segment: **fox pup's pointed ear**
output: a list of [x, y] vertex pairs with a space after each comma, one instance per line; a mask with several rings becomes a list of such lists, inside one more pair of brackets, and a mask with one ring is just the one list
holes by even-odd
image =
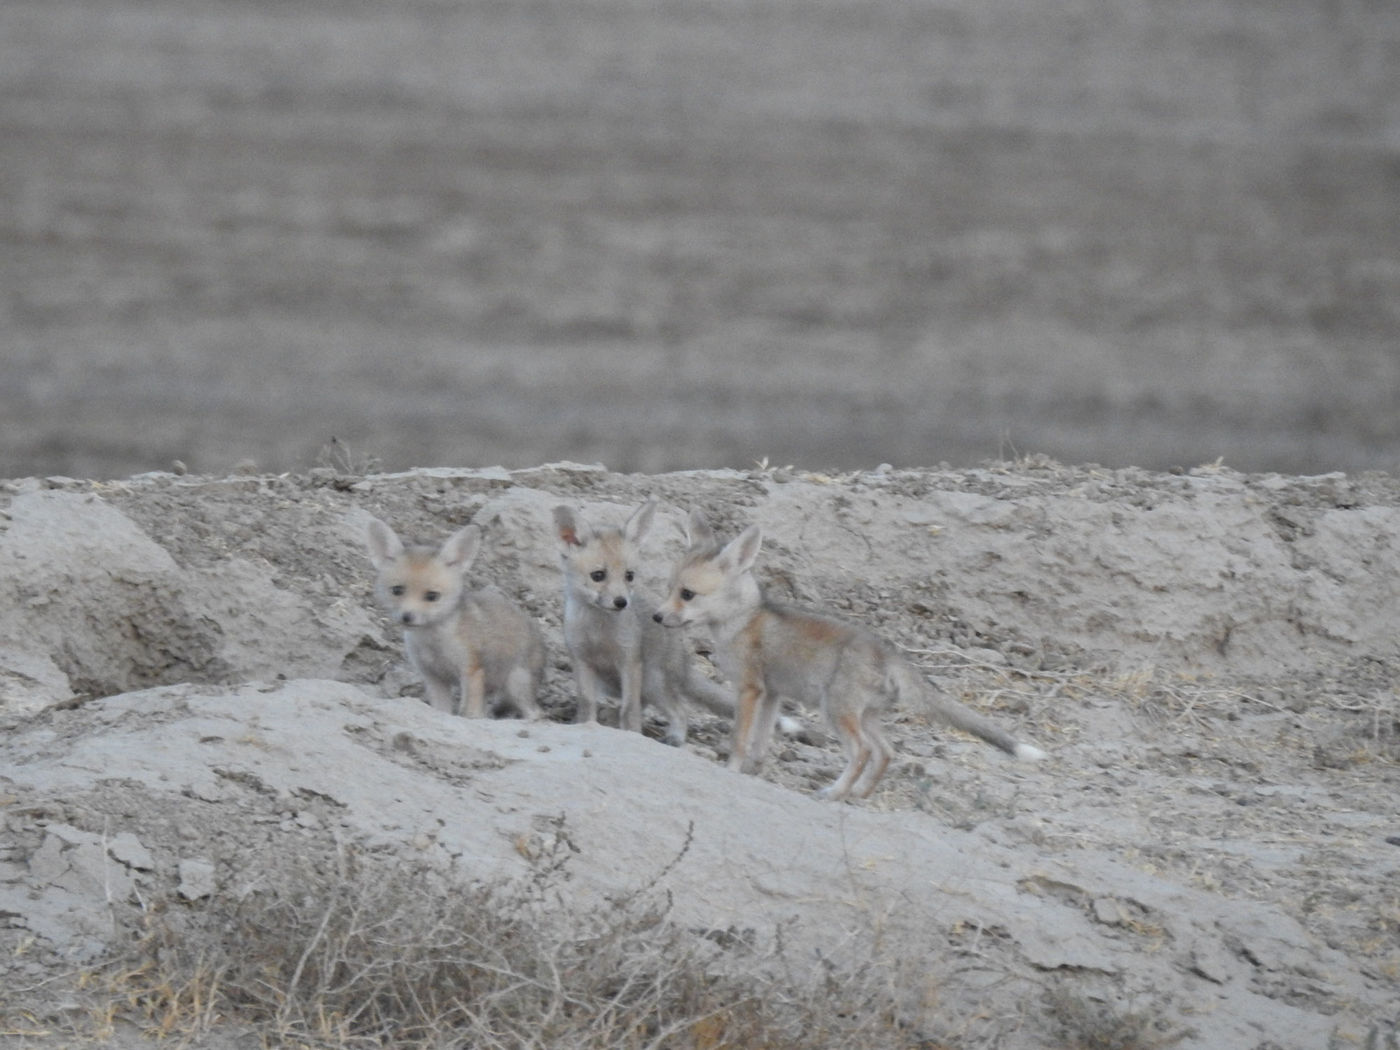
[[371, 518], [367, 531], [367, 538], [371, 561], [376, 568], [382, 568], [401, 554], [405, 548], [392, 528], [377, 518]]
[[715, 540], [713, 531], [703, 513], [697, 509], [691, 510], [687, 532], [687, 538], [690, 549], [695, 550], [712, 546]]
[[561, 505], [554, 508], [553, 515], [558, 540], [563, 548], [585, 545], [589, 534], [587, 527], [581, 518], [568, 506]]
[[762, 535], [760, 525], [754, 524], [747, 528], [724, 548], [716, 560], [717, 565], [726, 575], [736, 575], [747, 571], [752, 568], [761, 547]]
[[474, 561], [480, 549], [481, 537], [480, 529], [474, 525], [468, 525], [451, 535], [443, 544], [439, 551], [438, 556], [445, 564], [462, 572], [466, 571]]
[[631, 515], [624, 527], [623, 533], [626, 540], [632, 543], [638, 543], [651, 526], [656, 508], [656, 500], [648, 500]]

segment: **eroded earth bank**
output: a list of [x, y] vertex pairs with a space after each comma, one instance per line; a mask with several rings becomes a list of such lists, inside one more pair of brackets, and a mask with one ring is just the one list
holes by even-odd
[[[110, 965], [163, 931], [141, 974], [250, 908], [286, 875], [342, 886], [346, 867], [415, 872], [412, 892], [451, 900], [469, 888], [537, 878], [539, 908], [642, 897], [656, 902], [656, 934], [696, 946], [708, 973], [770, 970], [840, 988], [882, 973], [889, 1046], [1393, 1047], [1400, 1018], [1400, 650], [1396, 629], [1400, 485], [1392, 477], [1243, 475], [1219, 466], [1167, 475], [1026, 460], [963, 471], [880, 471], [827, 477], [790, 470], [624, 475], [566, 463], [532, 469], [208, 478], [145, 475], [117, 483], [28, 478], [0, 490], [0, 1046], [63, 1046], [83, 1037], [141, 1045], [160, 1034], [216, 1045], [319, 1045], [304, 1030], [257, 1028], [228, 1004], [132, 993], [142, 979]], [[1022, 764], [905, 709], [889, 720], [900, 758], [870, 801], [832, 805], [812, 797], [841, 767], [839, 751], [817, 715], [775, 749], [761, 778], [726, 771], [727, 723], [698, 714], [685, 749], [607, 727], [577, 727], [549, 511], [563, 501], [615, 522], [647, 496], [661, 501], [644, 589], [659, 590], [689, 508], [704, 507], [723, 535], [756, 520], [766, 529], [761, 571], [775, 595], [836, 610], [895, 640], [946, 690], [1050, 752], [1048, 762]], [[429, 540], [471, 520], [486, 533], [475, 575], [515, 596], [540, 623], [550, 647], [542, 722], [454, 719], [422, 705], [397, 632], [375, 608], [363, 536], [369, 514]], [[640, 1036], [636, 1045], [730, 1046], [714, 1018]]]

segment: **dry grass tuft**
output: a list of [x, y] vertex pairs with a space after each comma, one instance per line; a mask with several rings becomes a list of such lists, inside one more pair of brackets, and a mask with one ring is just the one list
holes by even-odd
[[332, 472], [339, 477], [361, 477], [380, 472], [380, 462], [377, 456], [360, 452], [354, 449], [347, 443], [332, 436], [326, 444], [319, 450], [315, 465], [319, 469]]
[[960, 679], [961, 700], [973, 706], [991, 710], [1007, 710], [1027, 716], [1027, 725], [1053, 736], [1066, 730], [1045, 720], [1051, 701], [1092, 699], [1117, 703], [1155, 723], [1208, 729], [1211, 723], [1236, 717], [1241, 710], [1252, 707], [1278, 712], [1280, 706], [1244, 690], [1222, 685], [1209, 677], [1149, 665], [1127, 668], [1092, 667], [1055, 670], [1021, 668], [975, 660], [956, 649], [905, 649], [910, 656], [924, 659], [923, 668], [937, 677]]
[[1161, 1011], [1153, 1009], [1121, 1009], [1065, 987], [1051, 989], [1045, 997], [1051, 1017], [1057, 1025], [1065, 1050], [1163, 1050], [1194, 1034], [1190, 1030], [1172, 1027], [1162, 1021]]
[[1201, 678], [1189, 673], [1170, 671], [1152, 665], [1103, 675], [1098, 680], [1098, 690], [1101, 696], [1120, 700], [1154, 721], [1177, 726], [1188, 724], [1204, 729], [1212, 722], [1230, 718], [1244, 708], [1253, 705], [1277, 711], [1276, 705], [1242, 690], [1221, 686], [1208, 677]]
[[602, 904], [572, 905], [565, 891], [570, 843], [560, 827], [525, 878], [467, 887], [433, 867], [339, 855], [324, 875], [305, 864], [267, 871], [242, 899], [213, 899], [196, 908], [170, 899], [147, 911], [146, 929], [131, 949], [96, 976], [104, 997], [99, 1025], [134, 1020], [150, 1035], [193, 1045], [217, 1030], [255, 1032], [264, 1044], [293, 1048], [471, 1048], [475, 1050], [566, 1050], [603, 1047], [631, 1050], [914, 1048], [938, 1045], [918, 1034], [900, 1012], [890, 966], [870, 960], [849, 972], [823, 962], [801, 980], [780, 956], [761, 958], [733, 931], [691, 931], [672, 921], [670, 895], [656, 888], [664, 871], [643, 888]]

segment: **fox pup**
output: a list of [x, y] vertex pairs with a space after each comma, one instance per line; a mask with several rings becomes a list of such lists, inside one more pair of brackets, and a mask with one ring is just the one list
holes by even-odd
[[536, 720], [541, 714], [536, 698], [543, 672], [545, 653], [541, 636], [533, 620], [494, 588], [467, 590], [464, 577], [480, 550], [481, 531], [471, 524], [454, 533], [437, 549], [425, 546], [406, 546], [389, 526], [374, 518], [367, 529], [370, 557], [378, 572], [376, 593], [388, 612], [405, 630], [405, 648], [410, 663], [424, 681], [427, 701], [437, 709], [474, 718], [485, 717], [488, 700], [507, 699], [525, 717]]
[[697, 702], [716, 713], [732, 717], [735, 702], [726, 690], [692, 670], [689, 648], [681, 632], [668, 632], [652, 621], [652, 608], [633, 590], [641, 540], [652, 524], [656, 504], [649, 500], [631, 515], [622, 529], [590, 527], [571, 507], [559, 506], [553, 512], [564, 585], [564, 636], [575, 670], [579, 696], [577, 721], [596, 722], [599, 699], [605, 694], [621, 699], [619, 726], [634, 731], [642, 730], [642, 701], [661, 707], [668, 720], [666, 743], [678, 746], [685, 742], [688, 722], [685, 698]]
[[744, 772], [756, 772], [767, 749], [781, 697], [820, 707], [841, 743], [848, 763], [839, 777], [821, 792], [828, 798], [867, 797], [877, 785], [894, 753], [881, 728], [878, 716], [895, 701], [918, 701], [948, 724], [976, 735], [1020, 759], [1043, 758], [1041, 750], [1019, 742], [970, 709], [938, 694], [922, 674], [890, 645], [867, 630], [820, 613], [781, 606], [766, 600], [752, 571], [761, 545], [761, 529], [754, 524], [722, 548], [702, 514], [693, 510], [689, 530], [690, 548], [674, 568], [668, 596], [653, 617], [666, 627], [706, 624], [712, 632], [722, 670], [736, 687], [738, 695], [729, 766]]

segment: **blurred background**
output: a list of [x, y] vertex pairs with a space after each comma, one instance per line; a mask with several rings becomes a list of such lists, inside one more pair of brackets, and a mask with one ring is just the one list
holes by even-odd
[[792, 463], [812, 469], [976, 463], [1042, 452], [1067, 461], [1166, 468], [1222, 459], [1237, 469], [1306, 473], [1400, 467], [1400, 8], [1393, 0], [3, 0], [0, 24], [0, 475], [123, 476], [184, 461], [193, 472], [223, 472], [248, 459], [267, 471], [303, 471], [336, 457], [354, 467], [529, 465], [566, 458], [628, 471]]

